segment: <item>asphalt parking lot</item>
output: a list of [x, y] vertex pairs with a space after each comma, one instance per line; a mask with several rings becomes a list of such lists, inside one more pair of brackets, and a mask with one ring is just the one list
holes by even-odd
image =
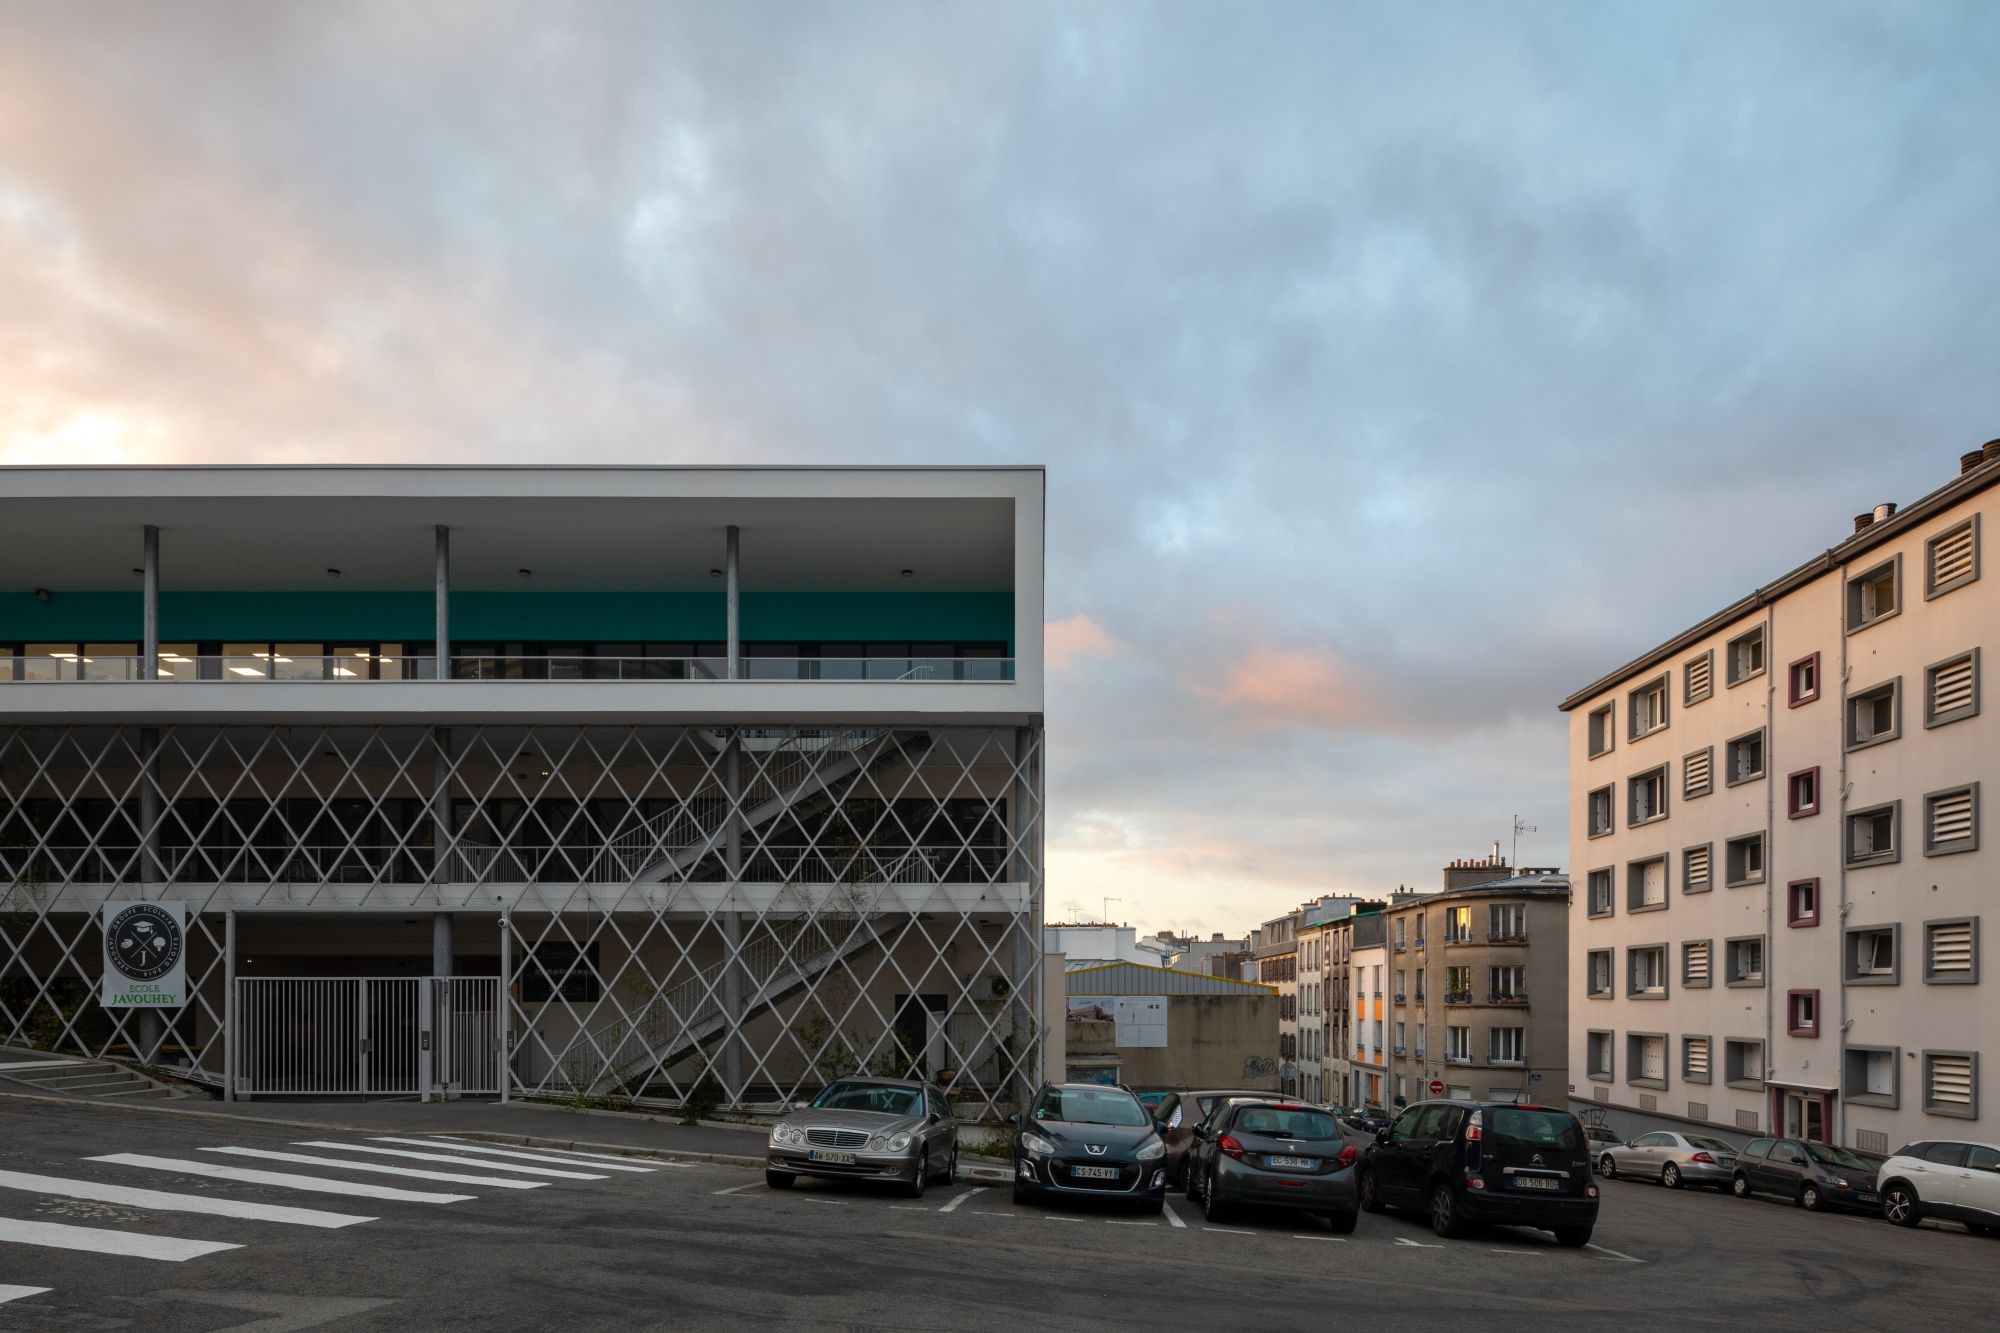
[[[1565, 1251], [1542, 1233], [1499, 1228], [1445, 1243], [1414, 1217], [1368, 1215], [1348, 1238], [1286, 1215], [1246, 1213], [1217, 1229], [1177, 1195], [1163, 1217], [1088, 1205], [1015, 1206], [1006, 1187], [939, 1186], [920, 1202], [841, 1183], [807, 1182], [777, 1193], [744, 1168], [590, 1156], [462, 1139], [475, 1115], [439, 1106], [435, 1132], [381, 1136], [0, 1100], [0, 1328], [197, 1330], [860, 1327], [890, 1329], [1059, 1327], [1128, 1328], [1250, 1320], [1265, 1328], [1322, 1327], [1357, 1318], [1372, 1330], [1533, 1319], [1543, 1329], [1605, 1329], [1643, 1315], [1651, 1325], [1906, 1329], [1914, 1321], [1983, 1327], [1999, 1244], [1950, 1229], [1897, 1230], [1873, 1218], [1809, 1215], [1787, 1204], [1608, 1181], [1594, 1248]], [[180, 1196], [142, 1208], [137, 1190]]]

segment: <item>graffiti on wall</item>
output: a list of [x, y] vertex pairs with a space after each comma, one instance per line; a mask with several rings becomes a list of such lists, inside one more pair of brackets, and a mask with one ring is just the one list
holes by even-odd
[[1246, 1058], [1243, 1065], [1242, 1075], [1244, 1079], [1275, 1076], [1278, 1071], [1278, 1064], [1271, 1056], [1253, 1055]]

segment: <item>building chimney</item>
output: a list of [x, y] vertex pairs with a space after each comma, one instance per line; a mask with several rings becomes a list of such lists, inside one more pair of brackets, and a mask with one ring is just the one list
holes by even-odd
[[1974, 450], [1961, 455], [1960, 459], [1961, 469], [1961, 475], [1971, 472], [1982, 464], [1985, 458], [1984, 450]]
[[1884, 502], [1877, 505], [1873, 512], [1873, 518], [1876, 523], [1884, 522], [1895, 514], [1897, 506], [1894, 502]]
[[1496, 866], [1501, 864], [1500, 853], [1500, 845], [1496, 839], [1491, 845], [1491, 858], [1489, 863]]
[[1874, 521], [1873, 511], [1854, 516], [1854, 532], [1858, 534], [1867, 529]]
[[1982, 452], [1985, 461], [1990, 462], [2000, 459], [2000, 438], [1985, 443]]

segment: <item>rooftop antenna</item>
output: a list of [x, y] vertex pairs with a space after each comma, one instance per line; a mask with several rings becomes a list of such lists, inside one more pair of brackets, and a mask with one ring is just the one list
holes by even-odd
[[1102, 899], [1102, 913], [1101, 920], [1107, 925], [1112, 924], [1108, 908], [1109, 903], [1113, 901], [1122, 901], [1122, 898], [1116, 897], [1106, 897]]
[[1522, 817], [1517, 814], [1512, 820], [1514, 865], [1515, 872], [1519, 873], [1518, 845], [1519, 837], [1524, 833], [1534, 833], [1538, 831], [1536, 826], [1525, 823]]

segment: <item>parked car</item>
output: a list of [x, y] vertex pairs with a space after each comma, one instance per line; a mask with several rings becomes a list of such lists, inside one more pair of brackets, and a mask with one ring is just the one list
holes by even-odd
[[1581, 1247], [1589, 1242], [1598, 1213], [1599, 1192], [1593, 1176], [1590, 1145], [1576, 1116], [1560, 1108], [1462, 1100], [1425, 1101], [1402, 1112], [1364, 1153], [1359, 1184], [1361, 1207], [1374, 1213], [1391, 1206], [1427, 1210], [1434, 1232], [1447, 1239], [1461, 1235], [1469, 1224], [1485, 1222], [1550, 1230], [1562, 1246]]
[[1629, 1142], [1606, 1147], [1599, 1153], [1599, 1173], [1607, 1179], [1623, 1174], [1656, 1181], [1669, 1188], [1679, 1188], [1686, 1184], [1725, 1190], [1731, 1187], [1738, 1155], [1736, 1147], [1711, 1136], [1659, 1130], [1639, 1136]]
[[1812, 1211], [1838, 1207], [1877, 1210], [1876, 1167], [1846, 1149], [1798, 1139], [1754, 1139], [1739, 1153], [1731, 1186], [1738, 1197], [1747, 1198], [1761, 1192], [1787, 1198]]
[[1593, 1145], [1616, 1145], [1626, 1142], [1613, 1131], [1604, 1125], [1587, 1125], [1583, 1126], [1586, 1139]]
[[1355, 1182], [1356, 1149], [1346, 1141], [1333, 1117], [1322, 1109], [1292, 1102], [1231, 1099], [1198, 1128], [1188, 1174], [1188, 1197], [1201, 1200], [1207, 1220], [1218, 1225], [1235, 1206], [1245, 1204], [1296, 1210], [1324, 1216], [1336, 1233], [1352, 1233], [1359, 1213]]
[[1185, 1188], [1184, 1168], [1195, 1130], [1223, 1100], [1233, 1097], [1270, 1097], [1272, 1093], [1243, 1090], [1199, 1090], [1167, 1094], [1161, 1105], [1153, 1109], [1159, 1135], [1165, 1143], [1168, 1180], [1171, 1187]]
[[911, 1197], [922, 1197], [927, 1183], [950, 1183], [956, 1173], [958, 1147], [956, 1121], [946, 1100], [936, 1088], [915, 1079], [838, 1079], [807, 1104], [789, 1111], [771, 1129], [767, 1153], [766, 1185], [775, 1189], [791, 1188], [796, 1176], [897, 1181]]
[[1877, 1178], [1883, 1216], [1899, 1226], [1914, 1227], [1926, 1219], [1955, 1220], [1977, 1235], [2000, 1236], [2000, 1145], [1953, 1140], [1915, 1142], [1902, 1148], [1882, 1165]]
[[1372, 1138], [1390, 1125], [1391, 1121], [1386, 1112], [1378, 1107], [1358, 1107], [1349, 1109], [1341, 1118], [1341, 1123], [1353, 1130]]
[[1140, 1103], [1153, 1113], [1158, 1114], [1159, 1109], [1171, 1094], [1164, 1091], [1146, 1091], [1134, 1093]]
[[1042, 1087], [1026, 1116], [1016, 1114], [1013, 1146], [1014, 1202], [1022, 1203], [1057, 1194], [1125, 1198], [1157, 1213], [1163, 1208], [1166, 1189], [1165, 1146], [1150, 1115], [1133, 1094], [1125, 1090], [1086, 1084], [1055, 1084]]

